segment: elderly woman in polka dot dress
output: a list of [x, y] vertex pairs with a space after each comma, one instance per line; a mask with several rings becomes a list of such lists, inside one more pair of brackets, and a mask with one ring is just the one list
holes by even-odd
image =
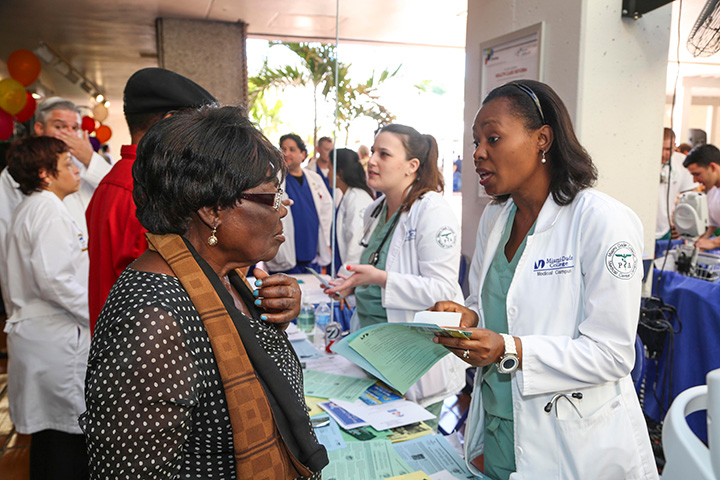
[[281, 220], [287, 213], [279, 186], [287, 169], [281, 156], [238, 107], [211, 107], [170, 116], [154, 125], [141, 140], [133, 170], [138, 219], [148, 231], [149, 250], [128, 267], [115, 284], [99, 318], [91, 347], [86, 384], [86, 410], [79, 422], [87, 437], [92, 478], [230, 479], [235, 478], [319, 478], [319, 472], [327, 463], [327, 453], [314, 436], [304, 403], [301, 367], [283, 330], [299, 311], [299, 289], [296, 280], [281, 274], [269, 276], [256, 268], [256, 284], [250, 287], [241, 270], [274, 257], [284, 240]]

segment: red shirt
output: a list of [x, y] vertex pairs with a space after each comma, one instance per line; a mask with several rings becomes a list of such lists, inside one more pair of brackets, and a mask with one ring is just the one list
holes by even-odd
[[103, 306], [113, 285], [124, 269], [147, 249], [146, 232], [136, 217], [136, 207], [132, 196], [133, 188], [132, 167], [136, 157], [136, 145], [126, 145], [121, 147], [121, 158], [99, 184], [86, 211], [90, 258], [88, 292], [90, 327], [92, 333]]

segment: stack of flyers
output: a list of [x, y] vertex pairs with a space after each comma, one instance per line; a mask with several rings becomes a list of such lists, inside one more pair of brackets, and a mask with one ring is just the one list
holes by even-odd
[[367, 405], [360, 401], [348, 402], [339, 399], [333, 398], [326, 402], [318, 404], [339, 422], [341, 427], [345, 429], [356, 427], [369, 425], [379, 431], [410, 424], [435, 418], [435, 415], [413, 402], [401, 399], [374, 405]]
[[367, 405], [372, 405], [384, 403], [395, 400], [402, 399], [403, 397], [399, 395], [384, 385], [379, 383], [376, 383], [368, 388], [360, 397], [360, 400]]
[[342, 428], [346, 430], [369, 425], [366, 421], [354, 415], [334, 402], [332, 401], [328, 401], [319, 403], [319, 406], [327, 412]]

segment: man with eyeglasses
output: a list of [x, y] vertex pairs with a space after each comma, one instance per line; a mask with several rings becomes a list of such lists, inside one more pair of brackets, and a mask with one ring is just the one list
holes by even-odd
[[99, 186], [87, 210], [87, 221], [90, 233], [89, 252], [90, 259], [88, 296], [91, 334], [111, 288], [124, 269], [147, 249], [146, 232], [137, 219], [133, 193], [132, 167], [135, 161], [137, 144], [153, 124], [177, 111], [217, 103], [216, 99], [202, 87], [186, 77], [162, 68], [146, 68], [138, 71], [129, 78], [124, 91], [124, 112], [131, 136], [132, 145], [122, 145], [120, 159]]
[[301, 167], [302, 163], [307, 155], [305, 143], [299, 135], [292, 133], [280, 137], [280, 148], [288, 168], [288, 173], [282, 186], [286, 193], [286, 197], [294, 202], [288, 210], [288, 214], [282, 220], [286, 239], [274, 259], [264, 262], [270, 273], [300, 274], [307, 273], [309, 267], [317, 271], [331, 263], [330, 246], [330, 233], [332, 221], [332, 199], [322, 177], [315, 172]]
[[677, 238], [678, 234], [671, 222], [675, 207], [676, 199], [680, 193], [695, 189], [698, 185], [694, 182], [691, 174], [683, 167], [684, 155], [675, 151], [675, 134], [670, 128], [664, 128], [663, 149], [661, 159], [660, 185], [658, 196], [658, 208], [656, 218], [656, 225], [655, 240]]
[[[58, 97], [51, 97], [39, 104], [34, 117], [33, 131], [36, 136], [48, 136], [62, 140], [68, 147], [73, 164], [78, 168], [81, 181], [80, 188], [77, 192], [66, 196], [62, 201], [83, 233], [85, 242], [88, 237], [88, 230], [85, 219], [85, 212], [98, 185], [111, 168], [102, 156], [93, 151], [87, 133], [81, 130], [81, 122], [80, 111], [74, 103], [66, 99]], [[18, 183], [13, 180], [6, 167], [0, 175], [0, 287], [5, 295], [8, 278], [5, 266], [5, 240], [15, 210], [25, 196], [20, 192]]]

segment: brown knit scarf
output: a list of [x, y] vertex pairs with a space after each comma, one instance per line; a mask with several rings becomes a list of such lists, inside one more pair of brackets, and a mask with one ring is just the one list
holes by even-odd
[[294, 479], [298, 477], [308, 477], [312, 474], [311, 470], [299, 461], [288, 448], [276, 425], [276, 415], [261, 382], [258, 377], [234, 323], [217, 291], [181, 237], [173, 234], [159, 235], [146, 233], [149, 248], [159, 253], [168, 264], [187, 292], [199, 314], [208, 333], [223, 384], [232, 428], [236, 467], [238, 479]]

